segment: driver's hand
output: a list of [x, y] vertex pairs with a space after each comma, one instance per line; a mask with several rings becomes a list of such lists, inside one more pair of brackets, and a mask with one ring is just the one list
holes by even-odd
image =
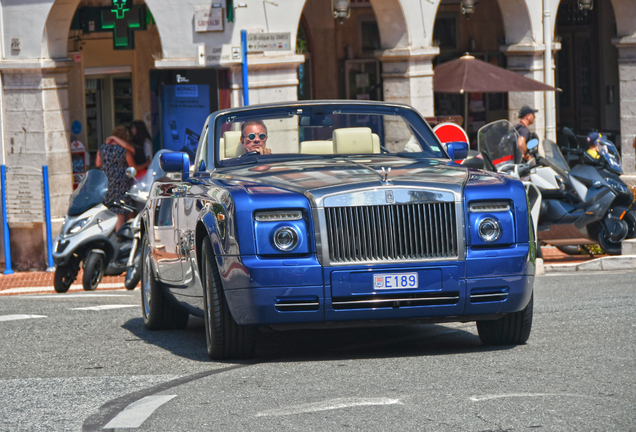
[[259, 152], [259, 153], [263, 155], [267, 155], [271, 154], [271, 149], [270, 149], [266, 147], [257, 147], [255, 150]]

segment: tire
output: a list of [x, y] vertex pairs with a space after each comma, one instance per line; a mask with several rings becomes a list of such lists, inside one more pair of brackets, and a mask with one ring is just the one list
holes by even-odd
[[242, 326], [237, 324], [232, 316], [225, 298], [211, 243], [207, 236], [202, 244], [201, 273], [201, 278], [203, 285], [205, 313], [204, 317], [208, 357], [217, 360], [244, 359], [253, 358], [255, 353], [255, 346], [256, 328], [252, 326]]
[[67, 292], [71, 285], [75, 280], [77, 276], [79, 269], [79, 265], [76, 261], [72, 260], [65, 265], [59, 266], [56, 267], [54, 279], [54, 288], [57, 293], [63, 293]]
[[102, 280], [104, 273], [105, 262], [104, 255], [98, 253], [90, 252], [89, 255], [84, 264], [84, 272], [82, 281], [83, 287], [85, 291], [94, 291]]
[[[621, 255], [622, 251], [621, 244], [623, 242], [614, 242], [609, 239], [607, 233], [607, 228], [602, 223], [598, 232], [598, 243], [605, 253], [609, 255]], [[636, 238], [636, 216], [632, 210], [628, 211], [628, 207], [619, 206], [617, 207], [613, 207], [610, 211], [613, 215], [620, 216], [624, 211], [626, 213], [623, 219], [627, 224], [628, 228], [626, 239]]]
[[533, 294], [529, 302], [525, 308], [518, 312], [508, 314], [501, 319], [488, 321], [477, 321], [477, 328], [479, 336], [482, 342], [487, 345], [515, 345], [524, 344], [528, 339], [531, 331], [533, 312]]
[[580, 246], [576, 245], [560, 245], [555, 247], [562, 252], [568, 255], [580, 255], [584, 254]]
[[133, 261], [133, 265], [127, 269], [124, 285], [127, 290], [134, 290], [138, 284], [141, 278], [141, 251], [137, 250]]
[[150, 330], [182, 329], [186, 327], [189, 319], [189, 313], [171, 304], [167, 301], [159, 283], [156, 279], [152, 268], [151, 259], [150, 247], [146, 236], [144, 236], [141, 247], [142, 260], [141, 261], [141, 280], [142, 284], [141, 291], [142, 313], [144, 321], [145, 327]]

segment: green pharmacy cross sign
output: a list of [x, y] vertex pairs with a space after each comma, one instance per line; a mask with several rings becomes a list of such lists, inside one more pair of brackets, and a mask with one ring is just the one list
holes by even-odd
[[112, 7], [103, 9], [101, 13], [102, 20], [101, 25], [102, 29], [107, 30], [113, 30], [114, 49], [134, 49], [134, 30], [145, 30], [145, 6], [139, 5], [132, 5], [132, 0], [112, 0]]

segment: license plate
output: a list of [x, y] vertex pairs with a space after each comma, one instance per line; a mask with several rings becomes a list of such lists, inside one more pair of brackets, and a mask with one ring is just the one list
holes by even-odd
[[385, 273], [383, 274], [373, 274], [374, 288], [377, 289], [411, 289], [418, 288], [418, 273]]

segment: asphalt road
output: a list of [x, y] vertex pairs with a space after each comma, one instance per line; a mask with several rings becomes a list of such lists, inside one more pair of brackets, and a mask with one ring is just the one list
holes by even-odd
[[533, 330], [527, 345], [493, 349], [481, 345], [473, 323], [322, 331], [261, 332], [255, 362], [213, 362], [207, 359], [202, 320], [192, 318], [186, 331], [149, 332], [143, 327], [138, 290], [58, 295], [0, 296], [0, 431], [103, 430], [105, 426], [119, 430], [187, 431], [201, 430], [302, 431], [346, 430], [515, 431], [617, 431], [636, 430], [636, 306], [636, 272], [542, 276], [536, 279]]

